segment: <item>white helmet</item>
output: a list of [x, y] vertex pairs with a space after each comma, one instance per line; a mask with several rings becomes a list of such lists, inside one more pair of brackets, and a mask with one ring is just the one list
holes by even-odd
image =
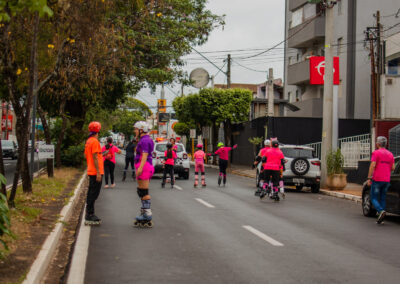
[[136, 129], [141, 130], [146, 133], [149, 132], [150, 127], [149, 126], [147, 122], [143, 121], [138, 121], [134, 124], [134, 128], [138, 128]]
[[264, 142], [264, 145], [267, 146], [271, 146], [271, 141], [268, 139], [267, 138]]

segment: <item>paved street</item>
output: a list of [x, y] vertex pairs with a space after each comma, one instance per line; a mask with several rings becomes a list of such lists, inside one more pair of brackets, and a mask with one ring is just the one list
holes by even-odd
[[[5, 171], [5, 176], [7, 180], [7, 185], [13, 184], [12, 183], [13, 179], [17, 162], [17, 160], [13, 160], [9, 158], [5, 158], [4, 160], [3, 158]], [[39, 166], [37, 162], [38, 159], [36, 155], [35, 160], [35, 170], [36, 172], [39, 168]], [[41, 162], [41, 166], [43, 167], [44, 163]], [[30, 156], [29, 154], [28, 159], [30, 162]]]
[[132, 221], [139, 212], [140, 201], [136, 193], [136, 184], [129, 178], [126, 183], [121, 182], [121, 166], [117, 166], [117, 187], [113, 189], [103, 189], [96, 206], [96, 212], [103, 221], [102, 226], [92, 228], [86, 269], [85, 283], [378, 283], [397, 283], [400, 276], [400, 248], [399, 244], [400, 226], [400, 217], [389, 217], [383, 226], [376, 225], [374, 219], [362, 217], [360, 205], [354, 202], [306, 192], [289, 192], [286, 199], [278, 203], [268, 200], [260, 201], [254, 194], [254, 180], [229, 174], [226, 188], [216, 186], [217, 170], [206, 169], [207, 189], [193, 189], [193, 168], [189, 180], [177, 180], [177, 187], [171, 190], [168, 183], [166, 189], [160, 189], [161, 179], [153, 179], [151, 184], [152, 206], [155, 226], [151, 229], [132, 228]]

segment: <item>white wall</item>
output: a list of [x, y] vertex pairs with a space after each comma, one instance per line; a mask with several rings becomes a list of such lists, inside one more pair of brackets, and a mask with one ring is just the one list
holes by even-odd
[[[382, 101], [381, 110], [383, 119], [400, 119], [400, 76], [382, 76]], [[390, 84], [386, 83], [390, 79], [392, 83]]]

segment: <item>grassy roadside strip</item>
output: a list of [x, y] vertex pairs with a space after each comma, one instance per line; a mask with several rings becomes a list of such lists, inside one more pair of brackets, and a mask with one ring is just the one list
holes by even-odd
[[15, 239], [9, 238], [6, 240], [10, 249], [9, 251], [3, 251], [5, 258], [0, 261], [0, 283], [21, 283], [34, 260], [48, 234], [51, 232], [60, 216], [60, 211], [73, 195], [75, 186], [79, 181], [82, 171], [75, 168], [62, 168], [55, 171], [54, 178], [48, 178], [46, 174], [36, 178], [33, 183], [33, 190], [32, 194], [24, 194], [21, 187], [18, 187], [17, 194], [15, 201], [16, 207], [10, 211], [11, 223], [11, 230], [16, 237]]

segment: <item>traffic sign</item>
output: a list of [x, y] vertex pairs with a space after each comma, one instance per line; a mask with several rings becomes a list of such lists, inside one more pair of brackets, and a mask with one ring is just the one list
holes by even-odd
[[196, 137], [196, 129], [190, 129], [190, 137], [191, 139], [195, 139]]
[[161, 113], [165, 113], [166, 111], [166, 99], [158, 99], [158, 111]]
[[42, 144], [44, 145], [39, 145], [39, 159], [54, 159], [54, 145]]

